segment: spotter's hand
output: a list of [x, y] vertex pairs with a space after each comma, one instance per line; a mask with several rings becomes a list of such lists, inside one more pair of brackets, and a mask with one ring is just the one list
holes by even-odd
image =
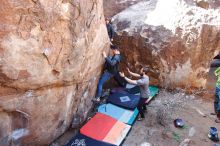
[[119, 73], [121, 77], [125, 77], [124, 73], [123, 72], [119, 72]]

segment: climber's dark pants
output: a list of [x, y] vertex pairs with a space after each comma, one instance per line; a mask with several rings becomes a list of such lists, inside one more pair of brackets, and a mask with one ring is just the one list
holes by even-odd
[[114, 79], [120, 87], [124, 87], [125, 89], [127, 82], [124, 78], [120, 76], [119, 72], [118, 72], [114, 75]]
[[102, 95], [102, 91], [104, 83], [108, 81], [112, 76], [113, 78], [113, 75], [107, 71], [105, 71], [101, 77], [98, 84], [97, 95], [97, 97], [101, 97]]
[[127, 83], [124, 78], [121, 77], [118, 71], [115, 75], [114, 73], [114, 75], [107, 71], [105, 71], [101, 77], [98, 84], [97, 93], [97, 97], [101, 97], [102, 96], [102, 92], [103, 86], [109, 79], [110, 81], [110, 78], [114, 77], [115, 81], [117, 82], [119, 86], [124, 87], [125, 87]]
[[141, 117], [141, 118], [145, 118], [144, 113], [144, 112], [146, 109], [146, 102], [148, 98], [140, 98], [138, 105], [138, 107], [137, 107], [139, 111], [139, 113]]

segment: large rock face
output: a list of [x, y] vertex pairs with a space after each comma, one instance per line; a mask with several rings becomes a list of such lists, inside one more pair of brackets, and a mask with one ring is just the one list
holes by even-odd
[[92, 104], [91, 99], [95, 92], [98, 78], [102, 67], [103, 59], [100, 52], [108, 47], [108, 38], [104, 20], [102, 0], [75, 0], [71, 1], [61, 0], [4, 0], [0, 2], [0, 99], [0, 146], [12, 145], [31, 146], [48, 144], [65, 131], [70, 126], [72, 118], [78, 119], [79, 123], [84, 120], [86, 115]]
[[130, 7], [113, 17], [113, 24], [118, 34], [116, 43], [121, 47], [124, 54], [127, 65], [134, 69], [141, 65], [149, 66], [152, 70], [150, 73], [151, 83], [166, 87], [173, 88], [180, 87], [185, 89], [201, 88], [205, 87], [207, 75], [210, 65], [210, 63], [214, 56], [217, 55], [220, 49], [220, 10], [215, 8], [219, 7], [218, 3], [210, 3], [205, 0], [205, 4], [201, 5], [201, 2], [190, 0], [171, 0], [167, 1], [163, 0], [146, 0]]

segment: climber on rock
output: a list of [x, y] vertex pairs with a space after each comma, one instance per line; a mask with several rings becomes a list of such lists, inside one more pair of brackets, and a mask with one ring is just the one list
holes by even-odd
[[129, 70], [129, 68], [127, 68], [129, 74], [133, 76], [133, 77], [140, 78], [137, 80], [133, 80], [126, 77], [123, 72], [120, 72], [121, 77], [122, 77], [129, 83], [134, 85], [138, 85], [140, 88], [140, 100], [138, 104], [138, 107], [137, 107], [139, 111], [140, 115], [138, 119], [138, 121], [140, 121], [144, 119], [145, 118], [144, 113], [144, 112], [146, 109], [146, 102], [149, 96], [149, 78], [147, 74], [147, 73], [149, 70], [148, 68], [142, 67], [140, 70], [140, 74], [134, 73]]
[[106, 18], [105, 22], [106, 20], [106, 25], [108, 33], [109, 38], [111, 42], [113, 42], [114, 30], [110, 22], [110, 20], [111, 19], [107, 18]]
[[120, 52], [118, 46], [114, 45], [110, 45], [111, 51], [113, 55], [111, 56], [107, 56], [105, 52], [103, 52], [103, 56], [104, 56], [106, 62], [105, 63], [105, 70], [99, 81], [97, 90], [97, 94], [95, 102], [96, 101], [100, 101], [100, 97], [102, 97], [102, 89], [105, 82], [106, 82], [112, 77], [116, 76], [119, 72], [119, 64], [121, 61], [121, 57]]

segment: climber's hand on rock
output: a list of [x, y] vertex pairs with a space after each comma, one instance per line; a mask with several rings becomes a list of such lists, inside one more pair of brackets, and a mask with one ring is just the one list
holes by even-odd
[[121, 77], [125, 77], [124, 72], [119, 72], [119, 73]]
[[107, 56], [105, 50], [102, 54], [105, 59]]
[[130, 73], [130, 69], [128, 67], [126, 68], [129, 73]]

